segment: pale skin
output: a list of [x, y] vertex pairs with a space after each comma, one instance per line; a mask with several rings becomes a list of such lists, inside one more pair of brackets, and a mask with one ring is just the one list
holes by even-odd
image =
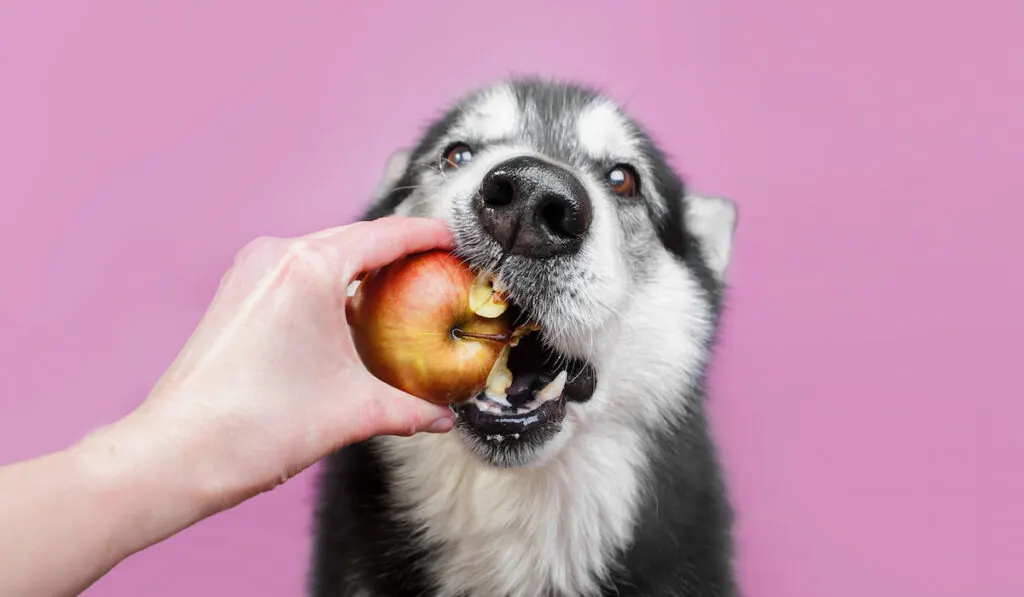
[[0, 593], [6, 597], [76, 596], [127, 557], [210, 516], [275, 487], [342, 446], [376, 436], [449, 431], [454, 424], [451, 411], [395, 389], [369, 375], [355, 352], [345, 318], [346, 287], [359, 275], [409, 254], [452, 245], [450, 234], [442, 222], [425, 219], [388, 218], [327, 230], [295, 239], [258, 239], [245, 247], [224, 276], [210, 307], [187, 343], [144, 401], [126, 417], [99, 429], [65, 450], [0, 468]]

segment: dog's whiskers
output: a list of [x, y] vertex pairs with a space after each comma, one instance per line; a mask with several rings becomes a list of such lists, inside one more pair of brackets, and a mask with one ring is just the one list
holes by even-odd
[[424, 183], [422, 184], [410, 185], [406, 185], [394, 187], [390, 188], [390, 192], [394, 192], [398, 191], [409, 190], [432, 189], [441, 186], [440, 184], [428, 184]]

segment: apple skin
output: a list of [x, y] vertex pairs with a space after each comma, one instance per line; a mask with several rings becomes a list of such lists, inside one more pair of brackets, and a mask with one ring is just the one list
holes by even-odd
[[407, 256], [364, 276], [347, 306], [346, 314], [357, 353], [369, 371], [383, 382], [435, 404], [451, 404], [472, 398], [484, 388], [488, 374], [506, 343], [500, 341], [455, 336], [453, 330], [458, 329], [465, 333], [501, 336], [509, 334], [511, 327], [506, 314], [491, 319], [475, 314], [470, 306], [470, 291], [477, 276], [464, 262], [449, 252], [437, 250]]

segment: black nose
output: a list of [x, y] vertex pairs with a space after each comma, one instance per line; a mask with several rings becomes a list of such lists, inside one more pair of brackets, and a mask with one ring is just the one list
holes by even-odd
[[536, 158], [523, 156], [511, 159], [496, 166], [483, 178], [476, 205], [481, 226], [508, 252], [540, 259], [577, 251], [592, 221], [592, 204], [583, 186], [573, 174], [561, 167]]

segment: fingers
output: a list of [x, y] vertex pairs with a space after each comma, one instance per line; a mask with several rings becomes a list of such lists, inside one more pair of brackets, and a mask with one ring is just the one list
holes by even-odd
[[360, 416], [359, 428], [343, 435], [352, 437], [352, 441], [361, 441], [370, 437], [381, 435], [407, 436], [422, 432], [443, 433], [451, 430], [454, 426], [454, 415], [450, 408], [430, 403], [395, 388], [372, 377], [364, 384], [359, 384], [361, 391], [366, 392], [363, 411]]
[[379, 419], [373, 422], [373, 433], [379, 435], [410, 435], [421, 432], [448, 432], [454, 425], [454, 415], [449, 407], [433, 404], [381, 383], [375, 399], [381, 406]]
[[423, 218], [387, 217], [376, 220], [356, 223], [319, 232], [309, 237], [335, 246], [348, 261], [354, 275], [382, 267], [407, 255], [437, 249], [451, 249], [454, 240], [446, 224], [442, 220]]

